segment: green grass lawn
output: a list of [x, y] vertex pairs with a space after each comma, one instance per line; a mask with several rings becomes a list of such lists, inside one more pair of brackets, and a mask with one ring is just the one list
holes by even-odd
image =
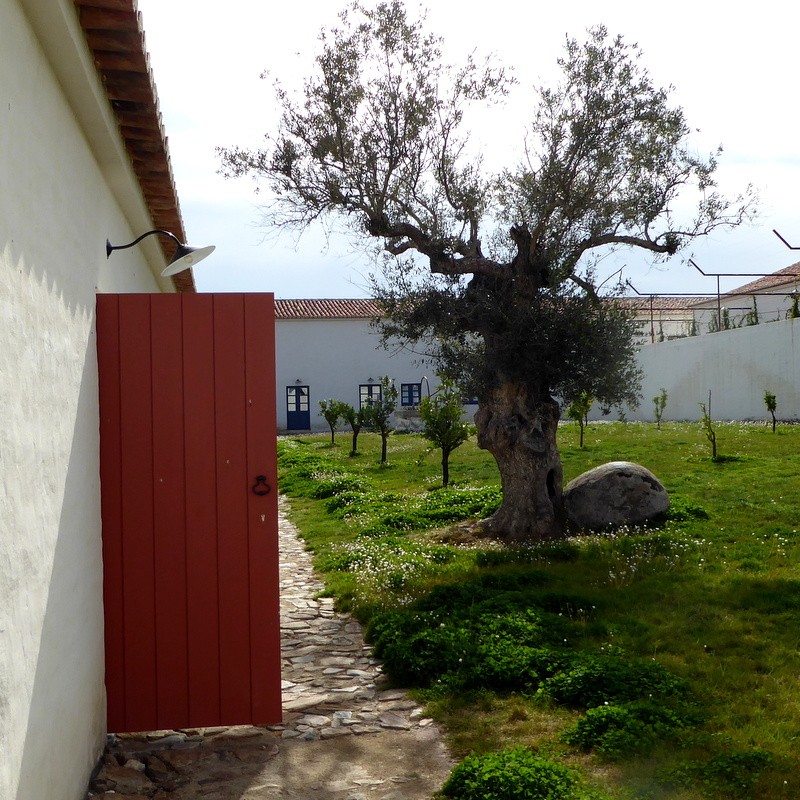
[[652, 529], [575, 537], [565, 542], [510, 550], [474, 537], [465, 521], [489, 514], [499, 499], [499, 477], [492, 458], [470, 441], [451, 456], [452, 490], [441, 491], [439, 459], [417, 435], [392, 436], [387, 466], [379, 466], [380, 437], [362, 433], [357, 457], [349, 457], [349, 435], [302, 437], [281, 441], [281, 490], [291, 498], [291, 513], [340, 607], [349, 609], [364, 622], [389, 675], [400, 685], [413, 687], [445, 728], [456, 756], [490, 753], [519, 745], [533, 746], [544, 757], [578, 771], [600, 798], [800, 798], [800, 577], [797, 566], [800, 493], [800, 428], [717, 423], [718, 461], [714, 462], [700, 424], [594, 423], [589, 426], [584, 450], [579, 448], [577, 425], [563, 425], [558, 432], [566, 482], [591, 467], [613, 460], [631, 460], [649, 467], [665, 485], [674, 503], [670, 518]]

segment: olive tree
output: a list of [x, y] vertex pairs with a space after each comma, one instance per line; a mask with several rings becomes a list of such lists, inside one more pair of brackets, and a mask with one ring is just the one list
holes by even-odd
[[350, 425], [352, 432], [352, 445], [350, 455], [355, 456], [358, 454], [357, 447], [358, 436], [362, 428], [367, 423], [368, 411], [367, 407], [356, 409], [351, 405], [343, 402], [341, 405], [341, 418]]
[[[266, 210], [269, 224], [301, 230], [317, 221], [342, 222], [354, 235], [383, 249], [384, 269], [376, 270], [374, 290], [384, 309], [384, 336], [437, 342], [438, 369], [478, 398], [478, 444], [494, 455], [501, 474], [504, 501], [485, 525], [488, 532], [510, 541], [558, 537], [563, 474], [556, 442], [559, 398], [586, 391], [605, 405], [635, 401], [638, 390], [631, 319], [616, 303], [602, 296], [594, 267], [597, 257], [616, 247], [641, 247], [658, 259], [674, 255], [695, 238], [722, 226], [735, 226], [750, 215], [754, 203], [749, 191], [727, 200], [714, 187], [717, 153], [699, 157], [686, 143], [690, 130], [681, 109], [670, 103], [668, 90], [656, 87], [641, 64], [639, 49], [599, 27], [590, 30], [585, 42], [567, 38], [558, 85], [538, 89], [525, 138], [502, 170], [491, 173], [468, 135], [471, 107], [502, 101], [514, 83], [504, 69], [470, 56], [457, 68], [443, 62], [440, 38], [425, 31], [423, 20], [409, 18], [402, 0], [386, 0], [369, 9], [356, 2], [341, 14], [339, 25], [320, 33], [320, 51], [300, 94], [277, 88], [282, 120], [264, 149], [221, 148], [223, 174], [266, 179], [275, 200]], [[496, 112], [492, 124], [504, 124]]]
[[422, 434], [434, 447], [442, 451], [441, 465], [442, 469], [442, 486], [446, 489], [449, 485], [449, 458], [452, 452], [468, 440], [473, 427], [463, 419], [463, 400], [461, 392], [455, 385], [444, 383], [434, 395], [422, 398], [419, 405], [419, 412], [423, 425]]
[[397, 406], [398, 392], [392, 380], [387, 376], [380, 377], [381, 394], [379, 399], [371, 401], [364, 409], [364, 417], [367, 425], [375, 429], [381, 435], [381, 464], [385, 464], [387, 460], [387, 452], [388, 438], [392, 429], [392, 416]]
[[764, 400], [766, 407], [772, 418], [772, 428], [773, 434], [776, 430], [776, 417], [775, 413], [777, 408], [776, 395], [768, 390], [765, 390], [764, 395]]
[[588, 415], [595, 399], [586, 391], [582, 391], [572, 401], [567, 408], [567, 416], [579, 424], [579, 446], [582, 450], [584, 446], [584, 436], [585, 430], [588, 425]]
[[344, 417], [344, 404], [340, 401], [333, 399], [319, 401], [320, 412], [329, 426], [331, 433], [331, 445], [335, 445], [335, 429], [339, 419]]

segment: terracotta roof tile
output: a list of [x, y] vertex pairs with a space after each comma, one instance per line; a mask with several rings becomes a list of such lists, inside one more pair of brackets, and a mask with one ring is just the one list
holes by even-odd
[[381, 316], [381, 309], [374, 300], [361, 299], [275, 299], [276, 319], [366, 319]]
[[[745, 284], [736, 289], [727, 291], [720, 294], [720, 299], [726, 299], [737, 298], [748, 295], [782, 295], [791, 293], [800, 289], [800, 261], [789, 266]], [[707, 305], [715, 301], [716, 294], [700, 300], [696, 305]]]
[[[126, 148], [155, 228], [168, 230], [185, 243], [185, 233], [171, 167], [170, 156], [158, 106], [158, 98], [146, 48], [142, 21], [135, 0], [74, 0], [80, 24], [109, 102], [114, 112]], [[191, 270], [186, 270], [171, 277], [177, 292], [195, 292], [195, 286]], [[158, 237], [167, 261], [173, 256], [174, 243], [165, 237]]]
[[[653, 303], [652, 307], [654, 311], [676, 311], [685, 310], [706, 298], [689, 296], [674, 297], [657, 295], [653, 295]], [[622, 305], [633, 309], [649, 311], [651, 309], [649, 296], [642, 297], [638, 296], [626, 297], [617, 298]]]
[[[366, 299], [275, 299], [276, 319], [369, 319], [381, 316], [381, 308], [374, 300]], [[653, 310], [658, 311], [684, 310], [704, 298], [698, 297], [666, 297], [654, 296]], [[650, 297], [623, 297], [618, 300], [625, 306], [646, 311], [650, 311]]]
[[775, 272], [767, 276], [759, 278], [746, 284], [731, 292], [727, 292], [722, 296], [727, 296], [733, 294], [760, 292], [783, 286], [794, 288], [800, 284], [800, 262], [798, 262]]

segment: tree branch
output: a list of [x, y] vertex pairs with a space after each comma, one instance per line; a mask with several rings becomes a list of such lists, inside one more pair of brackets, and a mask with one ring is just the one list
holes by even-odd
[[577, 274], [573, 272], [568, 277], [577, 285], [581, 287], [594, 302], [599, 303], [600, 301], [599, 297], [593, 284], [577, 275]]
[[637, 236], [612, 233], [588, 238], [579, 243], [578, 248], [579, 254], [596, 247], [612, 244], [621, 244], [634, 246], [660, 254], [673, 254], [677, 251], [676, 234], [672, 232], [667, 232], [656, 238], [667, 240], [661, 244], [656, 240]]

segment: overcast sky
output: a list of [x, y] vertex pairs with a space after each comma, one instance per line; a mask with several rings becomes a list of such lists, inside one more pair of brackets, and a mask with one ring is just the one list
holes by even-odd
[[[583, 39], [586, 28], [601, 23], [643, 48], [643, 60], [657, 85], [674, 85], [673, 101], [684, 107], [689, 124], [698, 130], [691, 143], [705, 154], [721, 144], [725, 147], [718, 172], [719, 185], [733, 194], [751, 183], [760, 191], [761, 216], [755, 226], [714, 234], [668, 262], [653, 268], [644, 254], [621, 250], [602, 265], [609, 272], [625, 265], [625, 275], [641, 293], [713, 292], [717, 284], [683, 263], [689, 254], [707, 272], [762, 273], [780, 269], [800, 260], [800, 252], [789, 251], [771, 232], [775, 227], [793, 244], [800, 245], [800, 210], [797, 200], [800, 177], [800, 114], [797, 53], [800, 42], [800, 3], [769, 0], [741, 6], [709, 0], [677, 1], [656, 4], [621, 0], [573, 0], [546, 4], [495, 0], [472, 12], [463, 0], [429, 0], [428, 28], [444, 36], [451, 61], [469, 52], [493, 53], [514, 70], [522, 92], [509, 117], [514, 120], [533, 95], [522, 90], [556, 78], [555, 64], [567, 35]], [[259, 78], [266, 71], [286, 85], [298, 84], [312, 70], [319, 28], [333, 23], [344, 4], [334, 0], [304, 0], [295, 3], [258, 0], [139, 0], [189, 244], [216, 244], [217, 251], [194, 270], [199, 291], [271, 291], [281, 298], [366, 297], [368, 264], [341, 239], [326, 241], [319, 231], [307, 232], [298, 243], [288, 235], [277, 239], [260, 225], [259, 198], [250, 179], [226, 180], [219, 176], [215, 146], [258, 145], [277, 122], [270, 81]], [[481, 141], [490, 142], [510, 128], [476, 130]], [[748, 281], [750, 277], [723, 281], [723, 290]]]

